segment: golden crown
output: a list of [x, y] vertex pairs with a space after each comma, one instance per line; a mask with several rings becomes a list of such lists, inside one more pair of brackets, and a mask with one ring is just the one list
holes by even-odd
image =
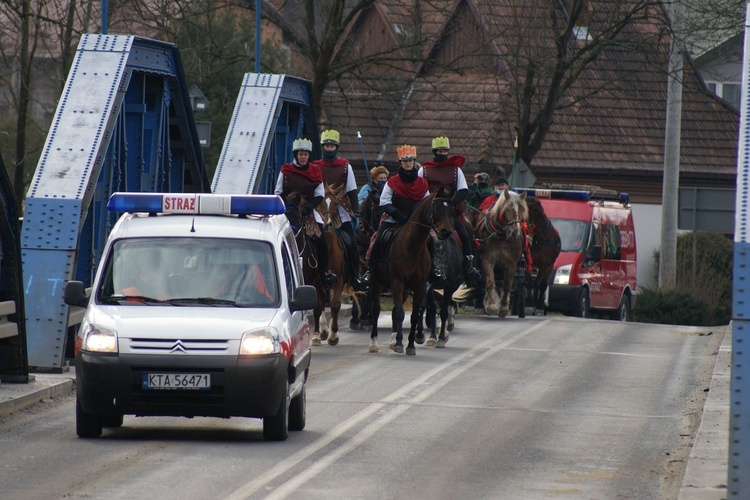
[[416, 159], [416, 147], [411, 145], [403, 145], [397, 149], [398, 160], [411, 159]]
[[321, 144], [325, 144], [329, 143], [338, 145], [340, 141], [340, 135], [338, 131], [333, 129], [328, 130], [324, 130], [321, 134]]
[[432, 150], [443, 149], [450, 149], [450, 144], [448, 138], [444, 136], [441, 136], [433, 138], [432, 143]]

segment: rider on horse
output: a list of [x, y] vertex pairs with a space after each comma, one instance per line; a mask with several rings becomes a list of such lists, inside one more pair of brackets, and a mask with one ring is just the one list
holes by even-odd
[[[479, 208], [480, 212], [486, 212], [490, 210], [498, 200], [500, 196], [509, 186], [506, 178], [501, 176], [496, 178], [494, 183], [495, 189], [495, 193], [487, 197], [482, 203]], [[532, 271], [533, 265], [530, 249], [528, 241], [529, 231], [528, 225], [526, 221], [521, 221], [521, 226], [524, 236], [524, 247], [523, 251], [525, 256], [526, 266], [525, 271], [530, 273]]]
[[480, 273], [473, 266], [474, 255], [472, 245], [462, 219], [462, 215], [466, 208], [465, 201], [469, 193], [467, 182], [461, 169], [466, 159], [462, 156], [455, 155], [449, 156], [450, 145], [448, 137], [441, 136], [433, 138], [432, 143], [433, 160], [424, 163], [418, 174], [428, 182], [430, 192], [434, 192], [443, 187], [453, 193], [452, 202], [454, 206], [454, 228], [459, 237], [464, 257], [464, 272], [467, 283], [476, 283], [480, 277]]
[[341, 199], [338, 208], [341, 223], [340, 230], [349, 236], [343, 240], [347, 242], [347, 262], [351, 267], [349, 275], [355, 278], [358, 274], [359, 251], [356, 242], [354, 228], [351, 221], [359, 211], [359, 202], [357, 198], [357, 189], [356, 180], [352, 168], [347, 159], [337, 157], [340, 143], [340, 135], [338, 131], [331, 129], [323, 131], [321, 135], [322, 159], [314, 161], [311, 165], [319, 168], [322, 173], [324, 183], [334, 190], [344, 185], [343, 193], [347, 195]]
[[[331, 287], [338, 281], [338, 277], [328, 270], [328, 248], [323, 233], [323, 219], [315, 209], [323, 200], [325, 195], [325, 189], [323, 183], [323, 176], [320, 169], [315, 165], [308, 162], [312, 151], [312, 142], [304, 137], [293, 141], [293, 162], [282, 165], [274, 192], [282, 197], [286, 204], [289, 194], [296, 192], [303, 196], [307, 201], [304, 206], [296, 207], [287, 205], [287, 213], [291, 210], [298, 210], [303, 220], [316, 223], [318, 228], [313, 239], [317, 246], [318, 259], [321, 279], [325, 285]], [[305, 230], [304, 225], [300, 230]]]
[[[404, 145], [397, 149], [398, 157], [400, 166], [397, 175], [390, 177], [383, 187], [380, 198], [380, 206], [383, 210], [384, 216], [373, 239], [369, 261], [369, 269], [362, 277], [362, 282], [368, 285], [381, 257], [381, 243], [383, 236], [388, 229], [395, 226], [404, 226], [419, 202], [430, 195], [427, 182], [419, 176], [416, 167], [416, 146]], [[431, 270], [429, 278], [430, 283], [442, 282], [445, 278], [444, 272], [434, 267], [434, 247], [433, 238], [428, 238], [428, 245], [431, 261]]]
[[379, 193], [389, 177], [389, 170], [384, 166], [375, 166], [370, 171], [370, 182], [362, 186], [358, 194], [358, 199], [360, 206], [372, 191]]

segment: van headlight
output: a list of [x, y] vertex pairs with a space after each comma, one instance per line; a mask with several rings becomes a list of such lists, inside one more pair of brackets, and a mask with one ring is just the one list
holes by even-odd
[[86, 322], [82, 327], [82, 349], [90, 352], [111, 353], [117, 353], [118, 351], [116, 331], [105, 328]]
[[266, 328], [245, 332], [242, 337], [239, 355], [254, 355], [275, 354], [280, 352], [279, 332], [273, 327]]
[[568, 285], [570, 280], [570, 276], [572, 267], [572, 263], [567, 265], [561, 266], [556, 270], [553, 282], [553, 284], [560, 285]]

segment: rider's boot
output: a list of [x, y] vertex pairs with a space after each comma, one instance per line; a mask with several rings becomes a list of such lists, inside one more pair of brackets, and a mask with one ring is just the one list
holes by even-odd
[[446, 278], [445, 274], [441, 269], [437, 268], [432, 268], [428, 279], [429, 283], [434, 284], [439, 284], [444, 282]]
[[356, 278], [355, 283], [357, 290], [363, 290], [370, 284], [371, 278], [371, 274], [369, 268], [361, 275]]
[[479, 271], [473, 266], [474, 255], [466, 255], [464, 263], [464, 271], [466, 284], [469, 286], [474, 286], [481, 280], [481, 275]]
[[331, 287], [335, 285], [338, 281], [338, 279], [337, 275], [332, 272], [328, 270], [323, 273], [322, 277], [324, 282], [326, 286]]

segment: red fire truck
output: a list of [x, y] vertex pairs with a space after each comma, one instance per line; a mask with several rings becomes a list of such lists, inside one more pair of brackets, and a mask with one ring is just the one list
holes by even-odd
[[634, 222], [627, 194], [595, 189], [545, 189], [523, 188], [515, 191], [526, 191], [527, 196], [534, 196], [541, 201], [544, 210], [561, 236], [561, 251], [555, 263], [548, 290], [548, 310], [581, 317], [588, 317], [591, 311], [606, 314], [617, 320], [628, 321], [636, 300], [636, 244]]

